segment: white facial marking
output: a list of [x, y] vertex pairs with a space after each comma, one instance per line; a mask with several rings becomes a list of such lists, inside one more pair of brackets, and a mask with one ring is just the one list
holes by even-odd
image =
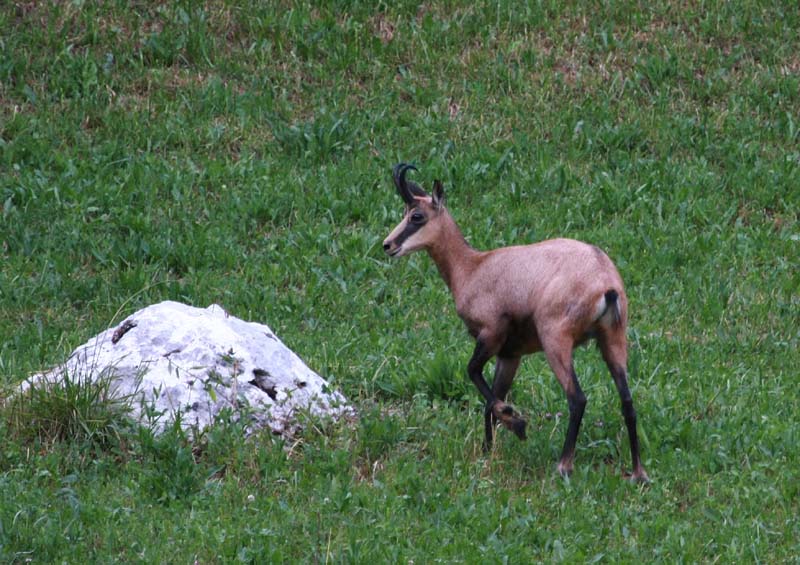
[[401, 245], [397, 256], [402, 256], [417, 250], [423, 245], [424, 245], [424, 241], [417, 241], [421, 239], [420, 235], [422, 230], [416, 232], [410, 237], [405, 240]]

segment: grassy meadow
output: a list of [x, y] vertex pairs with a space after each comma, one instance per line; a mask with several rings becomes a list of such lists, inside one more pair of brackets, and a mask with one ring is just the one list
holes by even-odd
[[[150, 2], [0, 2], [0, 493], [0, 562], [315, 563], [745, 562], [790, 563], [800, 560], [800, 67], [800, 13], [795, 2], [743, 0], [642, 3], [629, 1], [265, 2], [229, 0]], [[649, 485], [632, 485], [621, 478], [631, 461], [616, 390], [594, 346], [576, 351], [576, 368], [588, 401], [572, 478], [564, 480], [554, 471], [566, 430], [567, 401], [541, 355], [524, 360], [510, 398], [530, 423], [526, 443], [503, 430], [492, 453], [482, 454], [482, 404], [465, 371], [473, 345], [431, 260], [422, 253], [391, 262], [380, 243], [401, 217], [402, 205], [390, 182], [391, 167], [399, 161], [414, 162], [422, 185], [444, 180], [450, 209], [472, 246], [483, 249], [562, 236], [590, 241], [608, 251], [624, 276], [630, 301], [630, 372]], [[10, 394], [27, 375], [63, 361], [73, 348], [139, 308], [168, 298], [203, 307], [216, 302], [238, 317], [265, 323], [358, 408], [358, 420], [336, 424], [308, 420], [302, 434], [286, 442], [265, 434], [244, 440], [240, 423], [224, 420], [192, 442], [177, 428], [159, 436], [132, 425], [104, 391], [67, 387], [14, 402]]]

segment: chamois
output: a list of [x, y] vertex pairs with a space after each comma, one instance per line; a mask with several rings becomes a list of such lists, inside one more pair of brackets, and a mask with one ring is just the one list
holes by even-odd
[[[485, 400], [484, 421], [485, 434], [484, 449], [491, 449], [495, 425], [498, 421], [524, 440], [526, 423], [505, 400], [523, 355], [543, 351], [568, 400], [569, 424], [557, 470], [563, 477], [572, 473], [576, 440], [587, 402], [573, 367], [573, 349], [590, 338], [596, 340], [621, 398], [622, 412], [628, 433], [633, 469], [629, 477], [636, 482], [649, 480], [640, 460], [635, 411], [627, 382], [627, 299], [621, 277], [609, 257], [597, 247], [571, 239], [554, 239], [528, 245], [506, 247], [488, 251], [478, 251], [469, 246], [444, 204], [444, 191], [441, 181], [435, 180], [431, 195], [406, 177], [408, 170], [418, 170], [412, 165], [400, 163], [393, 170], [393, 182], [405, 205], [404, 217], [383, 242], [384, 251], [391, 257], [399, 257], [424, 248], [430, 255], [453, 296], [457, 313], [477, 342], [466, 372]], [[496, 355], [494, 382], [490, 388], [482, 373], [485, 364]]]

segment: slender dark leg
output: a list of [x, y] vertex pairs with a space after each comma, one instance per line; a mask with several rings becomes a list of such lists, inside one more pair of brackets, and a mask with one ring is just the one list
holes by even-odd
[[547, 342], [543, 344], [546, 357], [555, 375], [562, 387], [567, 397], [569, 412], [569, 421], [565, 441], [557, 468], [562, 477], [572, 473], [576, 442], [586, 404], [586, 398], [580, 386], [573, 367], [572, 353], [574, 341], [568, 334], [560, 336], [550, 336]]
[[492, 355], [484, 340], [478, 338], [474, 351], [467, 368], [468, 375], [485, 400], [485, 431], [484, 450], [487, 451], [491, 448], [492, 438], [492, 431], [489, 421], [493, 406], [497, 401], [495, 394], [489, 387], [483, 375], [483, 368]]
[[639, 445], [637, 431], [637, 418], [627, 381], [627, 374], [624, 368], [617, 366], [609, 366], [611, 373], [620, 396], [622, 412], [628, 434], [632, 460], [633, 472], [630, 478], [635, 481], [645, 482], [650, 481], [641, 463]]
[[[494, 380], [492, 386], [492, 391], [498, 401], [505, 401], [520, 363], [520, 357], [508, 358], [498, 357], [496, 361], [495, 374]], [[485, 420], [485, 447], [487, 450], [491, 448], [494, 437], [494, 431], [498, 418], [488, 403], [484, 414]], [[517, 428], [513, 428], [515, 432], [521, 440], [525, 438], [525, 422], [521, 418], [517, 418], [516, 423]], [[508, 412], [503, 415], [507, 417], [513, 416], [513, 409], [509, 406], [503, 409]]]
[[496, 398], [486, 381], [483, 375], [483, 369], [485, 365], [493, 355], [482, 339], [478, 339], [472, 356], [467, 366], [468, 375], [487, 403], [495, 402]]
[[572, 383], [570, 389], [567, 390], [567, 396], [569, 412], [569, 421], [567, 433], [560, 460], [558, 467], [559, 472], [563, 477], [572, 473], [576, 443], [578, 434], [587, 402], [586, 398], [578, 382], [577, 377], [571, 364], [569, 369], [569, 378]]
[[622, 414], [624, 419], [628, 434], [632, 460], [633, 471], [630, 477], [632, 481], [647, 482], [650, 480], [641, 463], [640, 452], [637, 430], [637, 418], [627, 380], [627, 344], [624, 332], [608, 332], [599, 336], [598, 343], [602, 354], [614, 381], [620, 397]]

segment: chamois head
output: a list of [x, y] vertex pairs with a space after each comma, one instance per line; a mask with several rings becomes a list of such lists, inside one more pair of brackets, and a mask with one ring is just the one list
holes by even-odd
[[437, 238], [438, 232], [437, 220], [444, 209], [444, 192], [442, 184], [439, 180], [434, 181], [433, 194], [429, 194], [414, 182], [406, 180], [405, 176], [409, 169], [418, 170], [412, 165], [401, 163], [394, 167], [393, 178], [396, 189], [405, 203], [405, 210], [403, 218], [383, 242], [384, 251], [391, 256], [398, 257], [429, 246]]

